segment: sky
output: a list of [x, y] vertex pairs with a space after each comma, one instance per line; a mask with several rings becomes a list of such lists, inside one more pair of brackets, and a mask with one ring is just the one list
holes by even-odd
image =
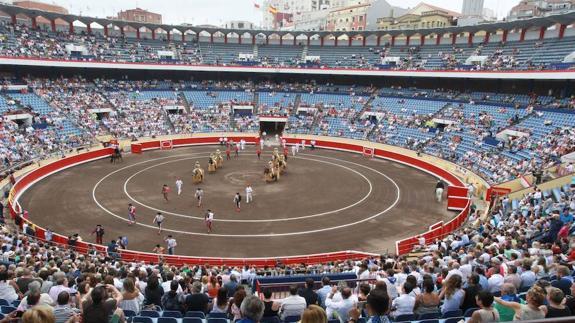
[[[194, 25], [207, 24], [220, 25], [230, 20], [247, 20], [259, 25], [262, 19], [262, 13], [254, 8], [254, 2], [261, 4], [264, 0], [143, 0], [43, 0], [46, 2], [58, 4], [68, 9], [71, 13], [89, 16], [103, 17], [115, 15], [118, 11], [138, 7], [162, 14], [164, 23], [171, 24], [189, 23]], [[485, 0], [485, 7], [492, 9], [500, 19], [506, 16], [508, 12], [520, 0]], [[425, 0], [426, 3], [455, 11], [461, 12], [463, 0]], [[423, 0], [386, 0], [392, 5], [403, 7], [414, 7]]]

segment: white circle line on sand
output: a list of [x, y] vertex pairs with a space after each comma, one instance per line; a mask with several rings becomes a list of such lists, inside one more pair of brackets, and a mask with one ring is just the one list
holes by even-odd
[[[236, 234], [225, 234], [209, 233], [195, 232], [167, 229], [162, 229], [162, 231], [187, 235], [203, 236], [242, 238], [267, 237], [292, 236], [309, 234], [330, 231], [349, 227], [370, 221], [386, 213], [395, 207], [399, 202], [401, 194], [401, 190], [395, 181], [384, 173], [367, 166], [348, 161], [343, 161], [345, 162], [359, 166], [368, 169], [385, 177], [392, 182], [396, 189], [396, 198], [393, 204], [384, 210], [369, 217], [354, 222], [326, 228], [304, 231], [281, 233], [257, 234], [248, 234], [244, 235]], [[95, 203], [104, 211], [122, 221], [129, 222], [129, 220], [110, 211], [100, 204], [95, 197], [95, 190], [100, 183], [109, 176], [122, 170], [122, 168], [107, 175], [98, 182], [94, 187], [92, 191], [92, 196]], [[136, 225], [157, 230], [157, 226], [140, 223], [137, 223]], [[186, 155], [176, 155], [155, 159], [166, 159]], [[143, 164], [150, 161], [144, 161], [135, 164]], [[324, 158], [337, 160], [336, 158], [324, 157]]]
[[[328, 161], [318, 160], [310, 158], [298, 158], [337, 166], [355, 173], [363, 178], [369, 184], [369, 189], [367, 193], [363, 198], [347, 206], [334, 210], [303, 216], [287, 218], [271, 219], [214, 219], [214, 222], [251, 223], [256, 223], [279, 222], [299, 220], [318, 217], [341, 212], [357, 206], [366, 200], [373, 193], [373, 184], [366, 176], [354, 169]], [[123, 186], [124, 194], [132, 201], [148, 209], [158, 212], [179, 217], [199, 220], [203, 221], [204, 217], [199, 217], [172, 212], [167, 211], [147, 205], [137, 200], [129, 194], [127, 187], [130, 181], [135, 177], [143, 172], [156, 167], [185, 160], [193, 159], [198, 157], [188, 157], [156, 164], [145, 168], [133, 174], [125, 181]]]

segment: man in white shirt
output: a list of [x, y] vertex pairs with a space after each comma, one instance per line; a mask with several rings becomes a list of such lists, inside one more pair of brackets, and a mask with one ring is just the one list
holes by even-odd
[[[325, 304], [327, 313], [336, 313], [341, 323], [347, 322], [348, 318], [348, 314], [351, 309], [355, 307], [357, 302], [352, 298], [352, 290], [348, 287], [344, 288], [341, 292], [341, 300], [334, 300], [334, 296], [337, 291], [337, 287], [333, 286], [331, 291], [326, 300]], [[332, 317], [329, 314], [328, 317]]]
[[245, 150], [246, 141], [243, 139], [241, 139], [240, 142], [240, 146], [241, 150]]
[[177, 193], [178, 196], [181, 195], [182, 192], [183, 182], [180, 177], [176, 181]]
[[281, 312], [281, 318], [283, 321], [286, 317], [293, 316], [297, 316], [301, 317], [303, 313], [307, 306], [306, 302], [304, 298], [298, 295], [298, 289], [295, 285], [290, 287], [290, 295], [281, 301], [280, 314]]
[[173, 238], [172, 235], [168, 235], [168, 236], [165, 240], [167, 244], [168, 253], [169, 255], [173, 255], [175, 250], [175, 248], [177, 245], [176, 239]]
[[493, 294], [494, 293], [501, 292], [501, 288], [504, 283], [504, 277], [500, 274], [500, 270], [498, 266], [494, 266], [496, 267], [493, 267], [493, 273], [491, 276], [488, 280], [488, 284], [489, 292]]
[[[161, 283], [161, 287], [163, 288], [164, 292], [165, 293], [166, 293], [170, 292], [171, 288], [171, 284], [175, 277], [175, 275], [172, 271], [168, 271], [166, 274], [166, 281]], [[177, 291], [178, 293], [182, 292], [182, 290], [181, 286], [178, 286], [178, 290]]]
[[248, 184], [246, 188], [245, 187], [246, 199], [246, 203], [251, 203], [249, 202], [253, 201], [253, 195], [252, 197], [253, 191], [252, 186]]

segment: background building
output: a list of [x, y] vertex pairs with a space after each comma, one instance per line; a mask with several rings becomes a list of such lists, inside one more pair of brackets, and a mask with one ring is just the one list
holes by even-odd
[[240, 20], [233, 20], [226, 22], [223, 26], [226, 28], [232, 29], [247, 30], [255, 29], [257, 27], [252, 22]]
[[508, 16], [508, 20], [528, 19], [535, 17], [540, 17], [549, 15], [566, 13], [571, 11], [575, 11], [575, 0], [548, 0], [544, 1], [540, 0], [522, 0], [519, 4], [512, 8]]
[[147, 23], [162, 24], [162, 15], [160, 14], [151, 12], [140, 8], [125, 10], [118, 13], [116, 18], [120, 20]]
[[483, 15], [484, 1], [485, 0], [463, 0], [462, 13], [461, 11], [462, 17], [470, 17], [474, 16], [479, 17]]
[[[38, 1], [29, 1], [13, 1], [13, 5], [20, 7], [39, 10], [56, 13], [65, 14], [69, 13], [67, 9], [63, 7], [54, 4], [50, 4]], [[50, 25], [51, 22], [49, 20], [42, 17], [37, 17], [37, 23], [39, 24]], [[57, 20], [55, 23], [58, 25], [68, 25], [68, 23], [62, 20]]]
[[331, 10], [346, 7], [367, 3], [370, 3], [374, 0], [265, 0], [260, 8], [263, 14], [262, 25], [263, 29], [298, 30], [324, 30], [326, 27], [327, 17]]
[[382, 17], [397, 18], [407, 13], [408, 9], [390, 5], [386, 0], [374, 0], [371, 5], [368, 9], [367, 13], [367, 17], [366, 30], [374, 30], [378, 29], [377, 20]]
[[366, 29], [367, 15], [368, 9], [370, 6], [369, 2], [364, 4], [359, 4], [330, 10], [329, 14], [327, 15], [326, 30], [331, 31], [362, 31]]
[[409, 10], [404, 14], [396, 18], [397, 17], [390, 16], [377, 18], [377, 29], [380, 30], [407, 29], [415, 29], [438, 28], [450, 26], [454, 25], [460, 16], [459, 13], [424, 3], [420, 3], [415, 7]]
[[488, 8], [484, 8], [484, 0], [463, 0], [462, 13], [460, 17], [458, 18], [457, 23], [458, 26], [464, 26], [475, 25], [481, 23], [495, 21], [497, 20], [497, 18], [494, 11]]

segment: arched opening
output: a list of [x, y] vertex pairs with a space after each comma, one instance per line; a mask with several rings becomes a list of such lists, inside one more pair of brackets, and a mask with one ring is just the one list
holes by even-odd
[[190, 29], [184, 31], [184, 42], [195, 43], [198, 41], [198, 35], [192, 30], [188, 30]]
[[268, 37], [268, 44], [273, 45], [279, 45], [280, 43], [280, 34], [276, 33], [271, 33]]
[[296, 45], [299, 45], [304, 46], [308, 45], [308, 36], [305, 34], [299, 34], [295, 36], [296, 40]]
[[239, 44], [239, 34], [236, 32], [232, 31], [225, 34], [224, 41], [227, 43], [235, 44]]
[[241, 43], [244, 44], [251, 44], [252, 42], [252, 34], [249, 32], [245, 31], [245, 32], [240, 33], [241, 37]]
[[225, 37], [224, 33], [220, 31], [217, 31], [213, 33], [213, 42], [216, 43], [224, 43], [225, 41]]
[[204, 30], [202, 30], [198, 33], [197, 37], [198, 35], [199, 42], [210, 42], [212, 39], [212, 34]]
[[22, 14], [17, 14], [16, 17], [16, 23], [20, 25], [25, 25], [29, 27], [32, 27], [34, 19], [26, 15]]
[[282, 44], [287, 45], [293, 45], [295, 44], [294, 40], [296, 39], [293, 34], [289, 33], [282, 35]]
[[377, 34], [370, 34], [365, 36], [365, 45], [371, 47], [377, 46], [377, 41], [378, 37]]
[[40, 30], [47, 31], [51, 30], [51, 20], [40, 15], [35, 17], [36, 21], [36, 25]]
[[255, 36], [255, 43], [258, 44], [266, 44], [266, 34], [262, 33], [257, 33]]
[[333, 33], [329, 33], [325, 35], [324, 34], [322, 38], [320, 38], [320, 45], [327, 46], [335, 46], [335, 43], [336, 35], [332, 34]]
[[104, 33], [104, 26], [101, 24], [97, 22], [91, 22], [86, 26], [88, 27], [89, 25], [89, 28], [92, 34], [96, 34], [103, 35]]
[[319, 34], [318, 33], [310, 35], [310, 45], [314, 45], [316, 46], [320, 45], [321, 41], [321, 37], [323, 37]]

